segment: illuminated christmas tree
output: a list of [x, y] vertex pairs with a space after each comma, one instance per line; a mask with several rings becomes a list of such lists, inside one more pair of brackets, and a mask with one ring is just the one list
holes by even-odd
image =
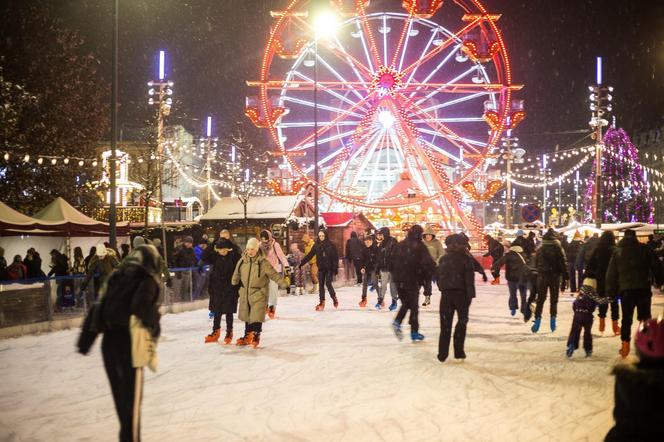
[[[603, 212], [603, 222], [613, 223], [620, 222], [653, 222], [653, 206], [645, 173], [639, 161], [637, 148], [633, 145], [627, 133], [622, 129], [610, 128], [604, 136], [604, 143], [605, 147], [601, 161], [602, 189], [601, 196]], [[593, 219], [592, 200], [594, 188], [594, 170], [590, 178], [585, 200], [586, 220]]]

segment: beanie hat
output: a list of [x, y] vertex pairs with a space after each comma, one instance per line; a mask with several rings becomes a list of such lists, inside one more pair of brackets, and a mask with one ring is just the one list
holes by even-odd
[[520, 236], [524, 236], [525, 234], [524, 230], [520, 229], [519, 228], [516, 232], [516, 236], [518, 237]]
[[135, 248], [139, 247], [141, 245], [147, 244], [146, 243], [145, 239], [141, 236], [136, 236], [132, 241], [132, 247]]
[[583, 281], [582, 286], [587, 286], [592, 287], [595, 291], [597, 288], [597, 280], [593, 278], [586, 277]]
[[152, 244], [157, 248], [161, 246], [161, 240], [158, 238], [156, 238], [152, 240]]
[[581, 240], [582, 238], [582, 236], [578, 230], [574, 233], [573, 240]]
[[193, 245], [193, 237], [191, 236], [185, 236], [183, 239], [183, 243], [192, 243]]
[[220, 239], [215, 242], [214, 247], [217, 249], [232, 249], [233, 245], [229, 240], [225, 239]]
[[249, 250], [258, 250], [260, 246], [258, 239], [254, 238], [250, 238], [247, 242], [246, 249]]

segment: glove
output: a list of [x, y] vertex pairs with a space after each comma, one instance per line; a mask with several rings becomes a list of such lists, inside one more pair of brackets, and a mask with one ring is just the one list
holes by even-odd
[[484, 274], [483, 272], [482, 276], [483, 282], [488, 282], [488, 277], [485, 272]]

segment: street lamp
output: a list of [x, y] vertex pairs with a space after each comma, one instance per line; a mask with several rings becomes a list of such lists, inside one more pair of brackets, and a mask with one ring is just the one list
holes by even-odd
[[314, 208], [314, 228], [317, 233], [319, 226], [319, 174], [318, 147], [319, 143], [318, 134], [318, 42], [320, 38], [328, 38], [333, 36], [338, 26], [338, 20], [336, 15], [329, 11], [326, 11], [319, 14], [315, 19], [313, 23], [314, 31], [314, 86], [313, 90], [314, 112]]
[[607, 126], [609, 122], [603, 118], [604, 114], [613, 110], [611, 104], [612, 98], [611, 93], [614, 87], [602, 85], [602, 58], [597, 56], [597, 62], [596, 71], [597, 77], [595, 86], [588, 86], [591, 93], [590, 98], [590, 109], [593, 114], [592, 118], [589, 124], [595, 132], [595, 151], [596, 155], [595, 162], [595, 177], [593, 201], [594, 216], [597, 229], [601, 227], [603, 216], [603, 212], [601, 196], [601, 160], [603, 147], [602, 132], [602, 127]]
[[503, 158], [506, 163], [506, 195], [505, 202], [506, 206], [505, 211], [505, 222], [506, 228], [510, 228], [513, 220], [512, 207], [512, 202], [511, 169], [512, 163], [516, 163], [520, 164], [524, 162], [523, 157], [525, 154], [525, 150], [520, 148], [512, 150], [512, 148], [518, 148], [518, 138], [512, 136], [512, 130], [508, 128], [506, 136], [502, 140], [502, 145], [504, 148]]

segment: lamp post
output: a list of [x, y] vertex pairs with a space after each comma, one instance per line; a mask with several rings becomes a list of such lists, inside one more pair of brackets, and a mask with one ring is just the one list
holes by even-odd
[[154, 81], [149, 81], [147, 84], [149, 88], [148, 93], [149, 97], [148, 102], [151, 105], [157, 105], [157, 131], [157, 196], [161, 206], [160, 226], [162, 231], [162, 243], [164, 259], [168, 258], [165, 228], [165, 209], [163, 199], [163, 148], [164, 126], [164, 118], [170, 114], [172, 103], [173, 86], [174, 82], [165, 80], [165, 51], [159, 51], [159, 61], [158, 80]]
[[109, 242], [112, 248], [117, 248], [117, 228], [116, 224], [117, 220], [116, 197], [117, 186], [116, 173], [117, 149], [117, 112], [118, 90], [118, 28], [119, 0], [114, 0], [113, 21], [113, 39], [112, 62], [111, 119], [111, 154], [109, 160], [110, 192], [109, 207]]
[[503, 158], [506, 162], [506, 172], [505, 219], [505, 228], [511, 228], [513, 220], [512, 187], [511, 178], [512, 171], [511, 168], [513, 163], [524, 163], [523, 156], [525, 154], [525, 150], [520, 148], [513, 150], [511, 148], [518, 148], [518, 138], [512, 136], [512, 130], [508, 128], [506, 136], [502, 140], [502, 145], [504, 148]]
[[212, 117], [208, 115], [206, 126], [206, 212], [211, 210], [212, 205], [211, 170], [212, 156], [213, 152], [212, 148], [215, 148], [214, 152], [216, 155], [217, 139], [213, 139], [211, 135], [212, 131]]

